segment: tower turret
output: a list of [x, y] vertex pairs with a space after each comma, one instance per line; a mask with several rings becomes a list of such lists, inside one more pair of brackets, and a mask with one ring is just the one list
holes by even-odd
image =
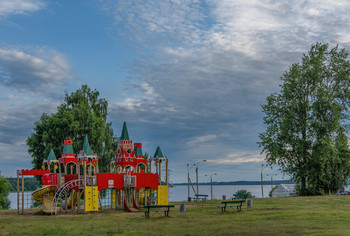
[[[77, 174], [77, 170], [78, 160], [73, 150], [72, 141], [73, 140], [64, 140], [64, 145], [63, 150], [61, 156], [61, 158], [59, 158], [59, 169], [61, 174], [66, 175], [70, 175]], [[61, 185], [63, 182], [62, 180]]]
[[42, 165], [43, 163], [43, 169], [47, 169], [46, 168], [51, 171], [51, 167], [50, 169], [51, 164], [54, 164], [54, 167], [53, 172], [55, 172], [55, 171], [58, 167], [57, 168], [58, 162], [58, 161], [54, 153], [53, 149], [51, 149], [48, 156], [47, 157], [43, 162]]

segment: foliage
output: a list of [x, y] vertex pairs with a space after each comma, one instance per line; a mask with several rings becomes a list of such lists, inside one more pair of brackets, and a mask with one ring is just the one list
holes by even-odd
[[35, 122], [34, 132], [27, 140], [28, 151], [32, 158], [33, 168], [37, 169], [41, 168], [42, 162], [48, 155], [52, 147], [57, 158], [60, 157], [63, 149], [62, 144], [65, 139], [73, 139], [73, 148], [76, 153], [82, 149], [85, 135], [88, 135], [89, 143], [94, 152], [99, 156], [99, 167], [103, 172], [107, 169], [116, 149], [116, 138], [111, 127], [111, 123], [107, 123], [107, 112], [108, 102], [104, 99], [99, 98], [99, 92], [95, 90], [92, 91], [87, 85], [82, 85], [82, 88], [71, 94], [65, 93], [64, 103], [57, 107], [57, 113], [50, 115], [43, 113], [39, 121]]
[[273, 191], [279, 187], [280, 186], [276, 185], [270, 190], [269, 195], [269, 197], [273, 197], [272, 196]]
[[252, 198], [256, 197], [252, 195], [252, 193], [247, 190], [244, 189], [236, 191], [235, 195], [236, 194], [248, 194], [248, 197], [246, 198]]
[[0, 177], [0, 209], [9, 209], [10, 205], [10, 200], [7, 198], [9, 194], [10, 190], [11, 187], [9, 182], [8, 182], [6, 178]]
[[350, 80], [350, 63], [347, 59], [349, 53], [337, 46], [329, 50], [328, 44], [313, 44], [308, 54], [303, 55], [301, 63], [294, 64], [281, 77], [282, 83], [280, 92], [268, 96], [266, 104], [261, 106], [265, 114], [264, 121], [267, 127], [265, 132], [259, 134], [260, 140], [259, 145], [266, 154], [266, 161], [270, 164], [278, 164], [282, 170], [291, 175], [294, 181], [299, 184], [299, 195], [309, 195], [329, 193], [335, 193], [344, 185], [349, 177], [350, 163], [350, 154], [346, 134], [349, 130]]

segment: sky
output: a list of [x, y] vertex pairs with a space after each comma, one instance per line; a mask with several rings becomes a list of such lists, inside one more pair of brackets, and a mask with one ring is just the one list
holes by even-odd
[[[34, 122], [38, 120], [42, 113], [55, 113], [58, 105], [63, 102], [65, 92], [71, 93], [80, 88], [83, 83], [100, 92], [100, 97], [108, 100], [108, 121], [112, 123], [115, 134], [119, 136], [122, 130], [123, 120], [127, 122], [130, 138], [135, 142], [143, 142], [143, 151], [153, 155], [158, 144], [169, 160], [170, 178], [172, 183], [187, 182], [188, 163], [192, 182], [195, 177], [193, 163], [198, 163], [200, 182], [209, 182], [209, 175], [216, 174], [212, 181], [255, 181], [260, 179], [264, 157], [257, 143], [259, 133], [264, 132], [262, 105], [270, 94], [279, 91], [280, 77], [294, 63], [300, 62], [303, 55], [318, 41], [350, 50], [350, 1], [344, 0], [202, 0], [156, 0], [152, 1], [144, 0], [99, 0], [0, 0], [0, 171], [3, 176], [15, 176], [17, 169], [31, 168], [31, 159], [27, 151], [26, 138], [33, 132]], [[263, 178], [290, 179], [275, 167], [263, 169]]]

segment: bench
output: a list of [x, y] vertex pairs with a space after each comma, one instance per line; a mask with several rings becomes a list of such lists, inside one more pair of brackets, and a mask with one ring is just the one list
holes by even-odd
[[233, 194], [233, 198], [231, 199], [244, 199], [244, 200], [248, 198], [249, 194]]
[[[237, 211], [241, 211], [242, 204], [246, 201], [243, 199], [239, 200], [233, 200], [223, 201], [220, 203], [225, 205], [221, 206], [217, 206], [221, 208], [222, 212], [225, 212], [227, 207], [236, 207], [237, 209]], [[232, 204], [234, 205], [231, 205]]]
[[145, 213], [145, 217], [149, 218], [149, 213], [152, 212], [164, 212], [165, 216], [169, 216], [169, 212], [171, 207], [174, 207], [174, 205], [145, 205], [144, 208], [143, 212]]
[[206, 201], [206, 200], [208, 196], [209, 195], [201, 194], [195, 194], [195, 196], [194, 200], [197, 201], [200, 199], [204, 201]]

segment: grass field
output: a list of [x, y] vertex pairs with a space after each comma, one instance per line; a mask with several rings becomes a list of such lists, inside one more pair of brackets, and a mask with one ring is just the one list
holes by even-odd
[[144, 217], [144, 213], [128, 213], [121, 211], [107, 211], [90, 214], [82, 214], [78, 215], [64, 214], [56, 216], [47, 216], [39, 214], [27, 213], [18, 216], [15, 211], [0, 211], [0, 235], [122, 235], [350, 235], [350, 196], [318, 196], [316, 197], [299, 197], [264, 199], [253, 199], [253, 210], [247, 210], [245, 206], [242, 211], [238, 212], [233, 209], [226, 213], [221, 213], [219, 200], [203, 202], [186, 204], [186, 212], [180, 212], [179, 207], [180, 203], [176, 203], [176, 207], [170, 212], [169, 217], [164, 217], [162, 213], [154, 213], [149, 219]]

